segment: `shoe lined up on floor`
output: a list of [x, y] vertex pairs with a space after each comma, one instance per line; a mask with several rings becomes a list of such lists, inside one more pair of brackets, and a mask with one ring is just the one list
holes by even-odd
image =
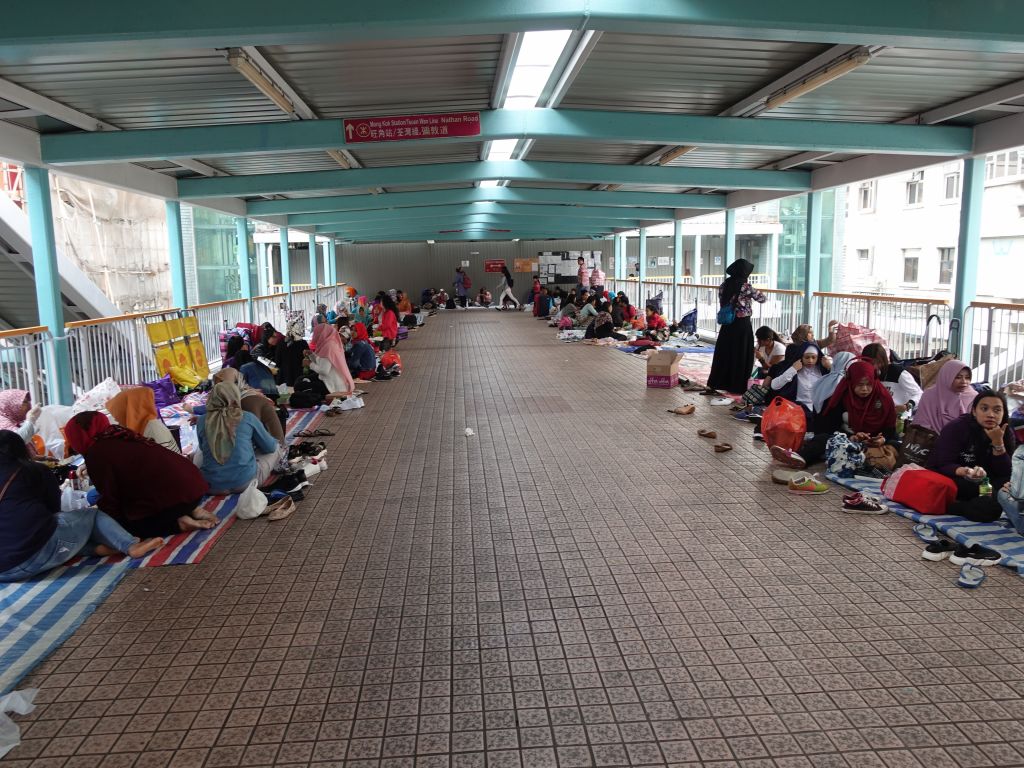
[[788, 486], [789, 492], [800, 495], [820, 495], [829, 492], [829, 486], [825, 483], [815, 474], [803, 472], [797, 472], [790, 480]]
[[998, 552], [976, 545], [968, 547], [957, 543], [955, 550], [950, 556], [950, 562], [956, 565], [962, 565], [966, 564], [980, 566], [988, 566], [995, 565], [1001, 562], [1002, 557]]
[[864, 495], [859, 492], [843, 496], [843, 512], [877, 515], [885, 514], [889, 511], [887, 506], [881, 503], [873, 497]]

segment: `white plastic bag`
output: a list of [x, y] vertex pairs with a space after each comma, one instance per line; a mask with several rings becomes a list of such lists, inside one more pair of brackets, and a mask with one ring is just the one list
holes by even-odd
[[106, 402], [121, 393], [121, 387], [111, 378], [109, 377], [78, 398], [73, 407], [75, 413], [92, 410], [97, 411], [106, 411]]
[[61, 498], [61, 512], [68, 512], [89, 507], [87, 499], [88, 491], [78, 491], [71, 488], [70, 483], [66, 483], [62, 491]]
[[59, 460], [64, 458], [65, 437], [61, 431], [70, 419], [75, 415], [76, 411], [71, 406], [55, 405], [47, 405], [42, 408], [36, 423], [36, 431], [42, 438], [49, 453]]
[[245, 520], [254, 519], [263, 514], [268, 505], [268, 501], [266, 497], [258, 488], [255, 479], [240, 495], [239, 499], [235, 508], [235, 513], [238, 518]]
[[0, 759], [20, 743], [20, 730], [17, 724], [8, 716], [8, 712], [25, 715], [33, 711], [34, 707], [34, 701], [39, 689], [26, 689], [19, 691], [14, 691], [0, 698]]

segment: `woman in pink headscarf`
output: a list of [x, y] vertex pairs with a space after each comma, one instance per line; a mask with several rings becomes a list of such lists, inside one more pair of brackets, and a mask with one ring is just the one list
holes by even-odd
[[346, 362], [344, 345], [334, 326], [326, 323], [321, 323], [314, 328], [312, 335], [312, 343], [315, 353], [310, 362], [310, 368], [317, 373], [328, 389], [327, 399], [350, 397], [355, 391], [354, 382]]
[[32, 438], [36, 431], [35, 424], [41, 410], [39, 406], [32, 406], [29, 392], [21, 389], [0, 390], [0, 430], [8, 430], [16, 433], [26, 442]]
[[938, 433], [949, 423], [970, 411], [976, 392], [971, 386], [971, 370], [963, 361], [953, 359], [946, 362], [939, 371], [935, 385], [923, 392], [919, 406], [914, 415], [912, 423]]

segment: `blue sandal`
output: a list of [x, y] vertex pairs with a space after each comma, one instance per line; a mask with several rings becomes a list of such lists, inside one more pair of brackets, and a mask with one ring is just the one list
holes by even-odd
[[927, 543], [932, 543], [937, 542], [940, 538], [936, 530], [932, 525], [925, 523], [919, 523], [913, 526], [913, 532], [923, 541]]
[[957, 585], [966, 589], [975, 589], [979, 587], [986, 577], [985, 571], [981, 567], [969, 564], [964, 564], [961, 568], [958, 579]]

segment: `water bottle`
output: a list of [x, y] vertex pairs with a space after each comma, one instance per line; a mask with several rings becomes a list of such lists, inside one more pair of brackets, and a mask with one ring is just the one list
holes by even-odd
[[988, 497], [992, 496], [993, 489], [990, 480], [987, 475], [982, 479], [982, 480], [979, 486], [979, 496], [984, 497]]

